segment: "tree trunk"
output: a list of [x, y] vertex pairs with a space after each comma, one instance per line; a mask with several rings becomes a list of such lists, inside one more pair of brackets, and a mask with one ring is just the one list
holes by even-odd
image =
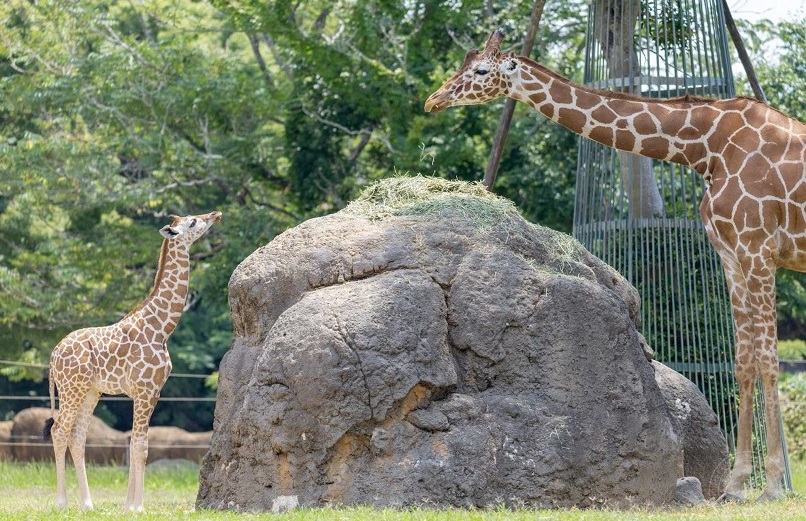
[[[640, 75], [640, 65], [634, 47], [634, 37], [636, 24], [640, 13], [640, 0], [594, 0], [594, 34], [602, 47], [608, 67], [610, 78], [620, 80], [614, 87], [631, 92], [636, 77]], [[664, 213], [664, 206], [653, 171], [652, 159], [625, 152], [618, 152], [622, 188], [629, 202], [629, 213], [631, 218], [644, 218], [661, 217]]]

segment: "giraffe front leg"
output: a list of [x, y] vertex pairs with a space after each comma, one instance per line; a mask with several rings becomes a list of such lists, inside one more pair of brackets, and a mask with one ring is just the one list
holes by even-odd
[[134, 398], [134, 417], [129, 451], [130, 455], [129, 483], [126, 503], [124, 507], [125, 511], [143, 512], [144, 472], [148, 454], [148, 440], [147, 435], [149, 421], [158, 400], [158, 396], [142, 396]]
[[717, 501], [744, 501], [744, 486], [752, 471], [752, 437], [753, 405], [756, 377], [756, 366], [753, 346], [755, 333], [752, 313], [749, 301], [747, 282], [741, 269], [736, 261], [722, 258], [726, 275], [735, 327], [735, 358], [734, 371], [739, 390], [738, 428], [734, 466], [730, 473], [725, 491]]
[[88, 510], [92, 510], [93, 506], [88, 485], [85, 462], [86, 438], [88, 429], [92, 418], [92, 414], [98, 402], [100, 395], [97, 391], [91, 390], [86, 396], [77, 416], [70, 442], [70, 452], [74, 463], [79, 491], [80, 504], [83, 509]]
[[766, 482], [764, 490], [758, 501], [762, 502], [783, 499], [785, 495], [783, 489], [783, 481], [785, 465], [780, 425], [780, 407], [778, 397], [777, 374], [772, 375], [761, 366], [761, 374], [762, 386], [764, 391], [767, 452], [767, 458], [765, 467], [766, 477]]
[[741, 501], [745, 500], [744, 486], [752, 471], [752, 437], [753, 405], [755, 385], [755, 372], [754, 367], [737, 364], [735, 372], [739, 387], [739, 411], [737, 439], [734, 466], [730, 473], [725, 491], [718, 501]]
[[130, 512], [143, 512], [144, 469], [148, 454], [147, 433], [145, 436], [139, 435], [135, 435], [133, 430], [130, 442], [129, 453], [129, 478], [126, 502], [125, 501], [124, 510]]

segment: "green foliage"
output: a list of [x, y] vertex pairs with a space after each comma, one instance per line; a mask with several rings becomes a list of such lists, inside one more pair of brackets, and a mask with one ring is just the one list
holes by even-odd
[[658, 47], [664, 51], [681, 53], [688, 47], [697, 47], [692, 42], [698, 38], [695, 25], [692, 20], [690, 7], [675, 0], [668, 0], [652, 1], [642, 0], [641, 5], [642, 13], [638, 21], [637, 39], [646, 41], [647, 38], [657, 43]]
[[806, 373], [800, 372], [782, 380], [779, 393], [782, 413], [786, 435], [788, 452], [791, 458], [802, 460], [806, 459]]
[[782, 340], [778, 342], [778, 356], [779, 360], [806, 360], [806, 341], [798, 339], [799, 340]]
[[18, 382], [24, 380], [30, 380], [38, 383], [43, 381], [47, 373], [41, 357], [41, 352], [33, 348], [29, 348], [23, 352], [19, 359], [17, 360], [18, 364], [0, 368], [0, 374], [4, 375], [12, 382]]
[[806, 274], [785, 270], [779, 270], [776, 278], [777, 300], [776, 305], [778, 314], [779, 332], [779, 338], [797, 339], [806, 337]]
[[[484, 2], [336, 2], [313, 0], [302, 2], [155, 0], [140, 2], [90, 0], [79, 2], [11, 0], [0, 6], [0, 249], [0, 358], [44, 361], [63, 334], [80, 327], [112, 323], [123, 316], [148, 292], [156, 267], [160, 239], [156, 232], [169, 215], [221, 210], [225, 218], [193, 250], [190, 305], [169, 344], [176, 373], [213, 371], [229, 345], [231, 333], [226, 288], [230, 273], [243, 258], [286, 228], [306, 219], [342, 208], [365, 186], [394, 172], [422, 172], [451, 179], [478, 180], [484, 169], [501, 107], [495, 104], [432, 115], [423, 113], [423, 100], [458, 66], [468, 48], [481, 46], [492, 29], [504, 26], [514, 47], [525, 32], [533, 2], [517, 0], [494, 6]], [[523, 107], [517, 112], [500, 176], [500, 192], [520, 205], [527, 217], [569, 231], [572, 216], [576, 137]], [[566, 74], [579, 76], [584, 0], [573, 0], [546, 11], [540, 31], [540, 58]], [[188, 427], [211, 423], [212, 408], [204, 406], [181, 413], [179, 407], [157, 409], [153, 420]], [[202, 381], [172, 380], [163, 395], [211, 394]], [[126, 428], [126, 405], [108, 403], [105, 413], [118, 418], [116, 427]], [[10, 377], [35, 376], [17, 368], [4, 369]]]

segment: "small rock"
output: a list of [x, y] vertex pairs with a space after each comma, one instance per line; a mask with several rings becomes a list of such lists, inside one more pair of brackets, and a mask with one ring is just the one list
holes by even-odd
[[279, 496], [273, 500], [272, 505], [272, 513], [281, 513], [292, 510], [296, 509], [299, 505], [298, 496], [294, 495], [289, 496]]
[[419, 409], [408, 414], [407, 419], [411, 424], [420, 429], [431, 432], [441, 432], [450, 430], [450, 424], [446, 415], [439, 411], [424, 409]]
[[370, 441], [373, 454], [380, 455], [390, 453], [393, 445], [393, 436], [385, 429], [378, 427], [373, 430]]
[[705, 499], [703, 494], [700, 480], [695, 477], [685, 477], [677, 480], [675, 492], [675, 502], [680, 505], [699, 505], [705, 503]]

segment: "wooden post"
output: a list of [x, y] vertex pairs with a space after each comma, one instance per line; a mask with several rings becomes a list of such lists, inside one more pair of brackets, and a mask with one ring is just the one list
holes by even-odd
[[[502, 153], [509, 129], [516, 102], [514, 99], [507, 98], [499, 125], [494, 140], [484, 179], [484, 183], [488, 191], [492, 191], [495, 183]], [[529, 56], [533, 47], [537, 29], [542, 15], [546, 0], [536, 0], [532, 14], [529, 29], [521, 50], [521, 55]]]
[[767, 100], [759, 81], [740, 34], [728, 6], [727, 0], [723, 0], [723, 8], [726, 26], [730, 35], [735, 48], [746, 73], [751, 87], [756, 98], [766, 103]]

